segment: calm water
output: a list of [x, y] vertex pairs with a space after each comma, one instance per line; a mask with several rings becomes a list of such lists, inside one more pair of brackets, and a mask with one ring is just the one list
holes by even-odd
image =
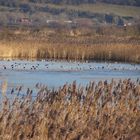
[[24, 91], [28, 88], [35, 90], [35, 85], [38, 83], [45, 85], [46, 85], [51, 88], [53, 87], [56, 88], [66, 83], [72, 83], [75, 79], [78, 84], [84, 85], [89, 83], [89, 81], [94, 81], [98, 82], [99, 80], [103, 80], [120, 79], [125, 79], [130, 78], [134, 80], [135, 80], [140, 77], [140, 65], [125, 64], [117, 63], [95, 63], [97, 62], [90, 63], [70, 62], [60, 61], [54, 62], [56, 61], [0, 61], [0, 80], [1, 86], [5, 81], [9, 87], [7, 89], [9, 93], [10, 91], [13, 87], [15, 88], [21, 86], [22, 86]]

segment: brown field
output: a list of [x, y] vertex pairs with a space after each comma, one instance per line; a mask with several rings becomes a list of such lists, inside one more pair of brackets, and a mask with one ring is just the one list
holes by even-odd
[[[57, 90], [49, 89], [46, 87], [41, 88], [36, 97], [32, 99], [32, 90], [28, 89], [26, 94], [22, 98], [22, 89], [11, 93], [16, 98], [13, 102], [7, 97], [3, 94], [3, 98], [2, 107], [0, 111], [0, 139], [3, 140], [139, 140], [140, 138], [140, 83], [139, 79], [133, 83], [130, 79], [118, 82], [113, 80], [109, 83], [106, 81], [101, 81], [97, 84], [91, 83], [85, 87], [78, 86], [75, 81], [69, 85], [65, 85]], [[18, 92], [18, 95], [15, 94]]]
[[[136, 63], [140, 63], [140, 38], [136, 31], [130, 29], [124, 32], [124, 29], [117, 30], [113, 28], [109, 29], [103, 28], [98, 31], [98, 33], [89, 29], [77, 29], [73, 30], [57, 29], [44, 29], [32, 31], [30, 30], [8, 30], [1, 32], [0, 37], [0, 58], [15, 58], [34, 59], [47, 58], [51, 59], [82, 60], [82, 61], [87, 60], [110, 61], [132, 62]], [[127, 36], [126, 34], [127, 31]]]

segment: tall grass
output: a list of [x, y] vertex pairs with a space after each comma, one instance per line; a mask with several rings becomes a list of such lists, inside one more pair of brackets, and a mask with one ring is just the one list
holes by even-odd
[[[71, 30], [67, 29], [41, 29], [37, 31], [33, 31], [29, 29], [27, 30], [7, 31], [7, 30], [0, 34], [0, 58], [22, 58], [31, 59], [33, 58], [38, 59], [42, 58], [59, 59], [64, 59], [71, 60], [69, 59], [78, 60], [87, 60], [110, 61], [116, 61], [131, 62], [140, 63], [140, 44], [138, 32], [135, 37], [136, 32], [134, 27], [127, 30], [127, 32], [123, 29], [111, 27], [105, 28], [100, 28], [99, 34], [95, 33], [95, 29], [91, 31], [88, 29], [78, 29], [74, 30], [75, 34], [71, 36]], [[75, 33], [78, 32], [78, 34]]]
[[15, 98], [13, 102], [5, 96], [2, 103], [2, 108], [0, 111], [0, 139], [5, 140], [59, 140], [110, 140], [129, 140], [140, 139], [140, 97], [140, 85], [139, 80], [133, 82], [129, 79], [127, 80], [117, 82], [113, 80], [109, 83], [106, 81], [101, 81], [95, 85], [94, 81], [85, 87], [78, 86], [75, 81], [71, 84], [62, 86], [58, 90], [50, 89], [46, 87], [41, 88], [36, 97], [32, 99], [32, 91], [28, 89], [27, 94], [19, 96], [14, 95], [16, 93], [12, 93]]
[[77, 44], [57, 43], [52, 43], [33, 41], [22, 42], [10, 41], [12, 42], [7, 42], [1, 43], [0, 41], [0, 58], [21, 58], [30, 59], [34, 58], [37, 59], [41, 58], [58, 59], [62, 59], [71, 60], [69, 59], [78, 60], [83, 60], [81, 61], [88, 60], [109, 61], [114, 61], [131, 62], [140, 63], [140, 45], [138, 44], [133, 45], [133, 44], [114, 43], [106, 44], [93, 44], [89, 45]]

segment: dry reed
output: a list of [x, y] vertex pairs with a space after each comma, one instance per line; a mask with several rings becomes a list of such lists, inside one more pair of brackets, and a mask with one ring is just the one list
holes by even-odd
[[13, 102], [6, 97], [3, 99], [2, 108], [0, 112], [0, 139], [3, 140], [94, 140], [129, 140], [140, 139], [140, 83], [139, 78], [135, 83], [129, 79], [127, 80], [117, 82], [113, 80], [109, 83], [106, 81], [101, 81], [97, 84], [91, 83], [85, 87], [78, 86], [75, 81], [69, 85], [65, 85], [57, 90], [51, 89], [51, 90], [46, 87], [44, 87], [38, 92], [37, 97], [33, 98], [31, 90], [28, 89], [27, 94], [21, 97], [20, 94], [16, 96]]
[[129, 62], [140, 63], [140, 47], [139, 36], [135, 37], [136, 36], [122, 36], [118, 37], [117, 35], [100, 35], [91, 33], [88, 35], [89, 34], [83, 35], [78, 35], [72, 36], [64, 30], [57, 31], [53, 30], [49, 31], [49, 29], [45, 30], [45, 29], [41, 31], [20, 31], [12, 31], [1, 33], [0, 50], [0, 58], [22, 58], [31, 59], [33, 58], [38, 59], [42, 58], [57, 59], [62, 59], [71, 60], [69, 59], [78, 60], [87, 60], [110, 61], [118, 61]]
[[81, 61], [88, 60], [108, 61], [114, 61], [131, 62], [140, 63], [140, 46], [138, 45], [118, 43], [120, 44], [113, 43], [111, 44], [102, 44], [88, 45], [90, 46], [85, 45], [71, 44], [73, 45], [63, 43], [63, 44], [58, 43], [54, 44], [45, 42], [41, 42], [41, 43], [36, 41], [28, 42], [16, 42], [12, 41], [12, 42], [5, 43], [7, 42], [1, 43], [0, 44], [0, 58], [15, 58], [34, 59], [32, 58], [39, 59], [43, 58], [56, 59], [62, 59], [71, 60], [69, 59], [76, 60], [83, 60]]

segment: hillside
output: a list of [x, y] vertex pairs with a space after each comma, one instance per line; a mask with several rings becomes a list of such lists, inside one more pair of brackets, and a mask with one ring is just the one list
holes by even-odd
[[96, 3], [101, 2], [111, 4], [124, 5], [139, 6], [140, 6], [140, 0], [1, 0], [0, 3], [1, 5], [14, 6], [18, 6], [20, 3], [25, 2], [41, 3], [46, 3], [61, 4], [65, 4], [76, 5], [81, 4], [85, 3], [83, 4]]
[[[75, 0], [77, 1], [69, 0], [71, 1], [63, 0], [55, 0], [51, 1], [47, 0], [26, 0], [22, 1], [14, 0], [1, 0], [0, 3], [0, 25], [11, 25], [15, 24], [18, 25], [22, 24], [33, 25], [39, 25], [37, 26], [45, 25], [51, 21], [54, 23], [50, 25], [56, 26], [56, 24], [68, 24], [73, 23], [75, 24], [80, 19], [79, 23], [81, 23], [81, 19], [82, 19], [86, 20], [83, 22], [89, 22], [85, 24], [92, 26], [92, 24], [96, 25], [103, 24], [110, 24], [123, 25], [126, 23], [136, 24], [138, 23], [140, 19], [140, 15], [139, 0], [135, 0], [135, 2], [130, 0], [128, 1], [130, 2], [125, 2], [126, 0], [123, 1], [124, 3], [114, 0]], [[23, 17], [24, 18], [28, 19], [22, 22]]]

